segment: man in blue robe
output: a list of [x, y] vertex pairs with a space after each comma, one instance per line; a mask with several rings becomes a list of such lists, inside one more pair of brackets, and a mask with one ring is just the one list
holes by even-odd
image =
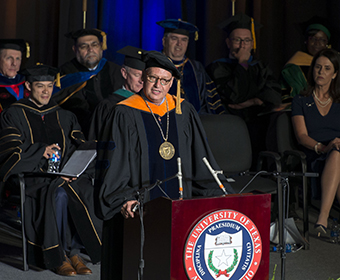
[[[224, 108], [221, 102], [219, 95], [213, 82], [207, 74], [202, 64], [196, 60], [190, 59], [185, 55], [189, 42], [190, 34], [195, 34], [195, 41], [198, 37], [198, 28], [190, 23], [174, 19], [169, 19], [162, 21], [156, 23], [164, 28], [164, 35], [162, 40], [163, 48], [163, 53], [170, 58], [182, 75], [181, 82], [181, 97], [185, 99], [191, 103], [199, 114], [220, 114], [224, 113]], [[177, 81], [174, 82], [169, 92], [171, 94], [176, 95]]]

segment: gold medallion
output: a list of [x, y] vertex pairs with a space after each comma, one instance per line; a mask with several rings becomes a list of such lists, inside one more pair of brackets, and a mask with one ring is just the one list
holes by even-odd
[[175, 148], [174, 147], [170, 142], [166, 141], [162, 143], [159, 148], [159, 152], [162, 158], [166, 160], [170, 160], [174, 156], [175, 152]]

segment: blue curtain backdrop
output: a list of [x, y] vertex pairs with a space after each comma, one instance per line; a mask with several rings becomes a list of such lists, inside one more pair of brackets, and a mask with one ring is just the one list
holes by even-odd
[[127, 45], [138, 47], [147, 50], [162, 50], [162, 40], [164, 29], [157, 25], [155, 22], [170, 18], [178, 19], [182, 17], [181, 0], [101, 0], [94, 0], [100, 3], [98, 12], [102, 14], [98, 23], [98, 27], [107, 33], [108, 41], [108, 50], [104, 52], [106, 58], [119, 64], [123, 63], [123, 56], [115, 52]]

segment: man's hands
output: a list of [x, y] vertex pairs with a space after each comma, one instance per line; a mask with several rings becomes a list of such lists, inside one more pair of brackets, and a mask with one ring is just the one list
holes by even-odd
[[59, 157], [56, 152], [56, 151], [53, 150], [53, 148], [57, 148], [58, 150], [62, 149], [56, 144], [52, 144], [52, 145], [46, 147], [43, 156], [47, 159], [51, 158], [53, 155], [54, 153], [57, 157], [58, 159]]
[[127, 202], [122, 206], [121, 211], [121, 213], [125, 219], [127, 219], [131, 217], [132, 218], [134, 218], [134, 212], [132, 210], [135, 205], [135, 204], [139, 204], [137, 200], [132, 200]]
[[247, 64], [249, 59], [251, 55], [251, 51], [250, 53], [249, 50], [241, 47], [242, 48], [239, 48], [233, 52], [232, 51], [232, 56], [237, 59], [239, 63]]
[[78, 178], [76, 177], [70, 177], [60, 176], [62, 179], [69, 183], [76, 180]]

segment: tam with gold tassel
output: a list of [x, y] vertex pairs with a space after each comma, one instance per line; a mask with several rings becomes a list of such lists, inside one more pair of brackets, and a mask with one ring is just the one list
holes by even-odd
[[107, 49], [107, 36], [105, 32], [103, 31], [101, 31], [102, 39], [102, 49], [105, 50]]
[[223, 22], [218, 25], [219, 27], [228, 33], [228, 37], [235, 29], [246, 29], [250, 30], [253, 40], [253, 48], [255, 52], [257, 46], [256, 43], [255, 30], [256, 30], [262, 27], [262, 25], [254, 20], [254, 18], [250, 17], [247, 15], [241, 13], [236, 15], [229, 18]]
[[64, 35], [68, 38], [71, 38], [75, 40], [76, 43], [77, 39], [84, 36], [93, 35], [97, 37], [98, 37], [99, 41], [102, 41], [102, 49], [105, 50], [107, 49], [107, 36], [105, 32], [101, 30], [97, 29], [79, 29], [81, 30], [73, 31], [72, 31]]
[[168, 19], [161, 21], [157, 22], [157, 24], [164, 28], [164, 34], [171, 33], [172, 33], [189, 36], [192, 34], [195, 41], [199, 40], [198, 39], [198, 33], [199, 29], [194, 24], [184, 21], [180, 19]]
[[26, 58], [29, 58], [30, 56], [30, 46], [28, 42], [24, 43], [26, 44]]
[[58, 72], [56, 76], [55, 85], [56, 87], [61, 88], [60, 76], [60, 72]]

